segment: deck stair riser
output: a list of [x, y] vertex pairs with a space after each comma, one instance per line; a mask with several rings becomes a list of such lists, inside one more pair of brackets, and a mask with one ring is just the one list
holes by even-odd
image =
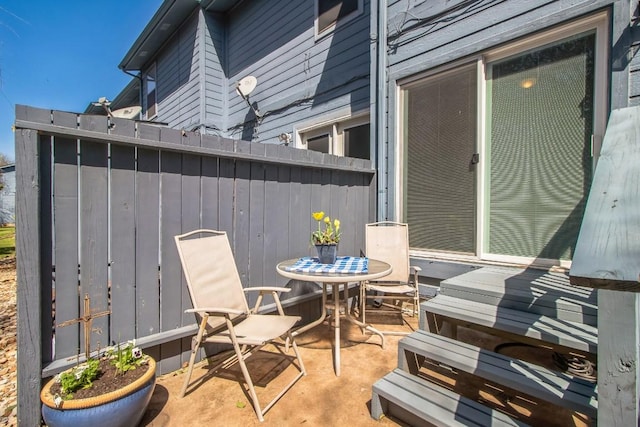
[[423, 331], [417, 331], [399, 341], [398, 350], [398, 368], [412, 374], [417, 374], [420, 365], [425, 358], [461, 371], [477, 376], [494, 383], [511, 388], [535, 398], [579, 412], [594, 418], [597, 416], [597, 397], [596, 384], [585, 381], [567, 374], [556, 372], [534, 364], [515, 359], [465, 343], [442, 336]]
[[512, 338], [520, 339], [524, 342], [532, 341], [536, 342], [540, 341], [578, 351], [593, 353], [597, 353], [597, 328], [590, 325], [568, 321], [533, 313], [510, 309], [499, 306], [471, 301], [440, 294], [432, 299], [421, 303], [420, 329], [438, 333], [434, 315], [444, 316], [453, 323], [466, 326], [483, 328], [497, 334], [503, 333]]
[[[477, 402], [459, 395], [442, 387], [396, 368], [373, 385], [372, 392], [371, 414], [374, 419], [378, 420], [384, 415], [394, 416], [410, 425], [432, 425], [444, 427], [468, 426], [487, 427], [528, 426], [526, 424], [514, 419], [503, 413], [489, 408]], [[406, 412], [411, 413], [411, 417], [407, 418]], [[404, 411], [397, 411], [398, 406]]]
[[597, 326], [597, 292], [592, 289], [574, 286], [569, 283], [569, 277], [561, 272], [554, 272], [532, 269], [520, 269], [494, 266], [485, 267], [450, 278], [441, 282], [440, 293], [452, 297], [518, 310], [539, 314], [563, 320]]

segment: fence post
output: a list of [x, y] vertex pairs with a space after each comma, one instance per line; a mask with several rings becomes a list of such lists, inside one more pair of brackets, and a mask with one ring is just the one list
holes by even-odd
[[17, 358], [18, 424], [22, 426], [40, 426], [40, 402], [39, 395], [41, 384], [41, 361], [42, 357], [41, 338], [41, 267], [40, 263], [41, 251], [40, 228], [40, 182], [38, 136], [36, 130], [18, 129], [15, 133], [16, 165], [16, 239], [17, 274], [17, 329], [18, 339]]

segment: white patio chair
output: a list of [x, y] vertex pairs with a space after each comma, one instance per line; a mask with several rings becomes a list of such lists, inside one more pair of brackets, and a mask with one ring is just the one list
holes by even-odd
[[[181, 393], [182, 398], [188, 388], [198, 348], [207, 343], [232, 344], [235, 354], [212, 370], [216, 371], [221, 365], [228, 366], [232, 363], [239, 363], [251, 399], [259, 420], [264, 421], [264, 415], [306, 372], [296, 344], [290, 330], [301, 317], [284, 315], [277, 292], [287, 292], [291, 289], [275, 287], [256, 287], [243, 289], [232, 252], [225, 232], [201, 229], [175, 236], [175, 240], [194, 309], [185, 312], [196, 313], [200, 319], [198, 334], [192, 339], [192, 349], [188, 369]], [[278, 346], [284, 346], [283, 342], [275, 342], [279, 337], [288, 338], [297, 359], [298, 375], [268, 404], [262, 409], [244, 359], [255, 354], [268, 343]], [[275, 315], [256, 314], [265, 293], [269, 293], [273, 296], [279, 314]], [[256, 291], [260, 292], [254, 308], [250, 310], [245, 295], [246, 291]], [[288, 358], [282, 350], [278, 355]]]
[[[408, 225], [403, 223], [385, 221], [366, 224], [366, 257], [386, 262], [392, 266], [392, 272], [378, 281], [367, 281], [360, 284], [360, 310], [362, 322], [366, 324], [367, 301], [373, 299], [373, 305], [378, 305], [376, 312], [399, 312], [403, 314], [407, 311], [402, 302], [410, 301], [412, 316], [419, 316], [419, 305], [418, 274], [421, 269], [415, 266], [410, 266], [408, 234]], [[383, 330], [379, 332], [389, 335], [402, 335], [410, 333], [409, 331], [388, 331]]]

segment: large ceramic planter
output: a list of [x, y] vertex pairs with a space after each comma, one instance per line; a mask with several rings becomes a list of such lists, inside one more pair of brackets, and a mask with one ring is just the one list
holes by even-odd
[[147, 372], [141, 377], [127, 386], [112, 392], [91, 398], [66, 400], [57, 407], [54, 402], [54, 397], [50, 392], [50, 388], [55, 383], [53, 379], [48, 382], [41, 391], [42, 411], [43, 418], [48, 427], [78, 426], [101, 427], [124, 427], [137, 426], [141, 420], [152, 396], [156, 380], [156, 364], [154, 359], [149, 358]]
[[337, 254], [337, 244], [316, 244], [315, 246], [317, 250], [319, 262], [323, 264], [333, 264], [336, 262]]

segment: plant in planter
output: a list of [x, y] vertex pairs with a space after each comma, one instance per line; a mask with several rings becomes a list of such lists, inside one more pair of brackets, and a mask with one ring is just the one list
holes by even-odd
[[134, 426], [139, 423], [149, 402], [154, 389], [156, 365], [154, 359], [145, 354], [132, 341], [125, 344], [108, 348], [95, 358], [89, 358], [84, 362], [59, 374], [46, 384], [41, 391], [42, 409], [43, 418], [49, 427], [78, 425], [103, 426]]
[[339, 243], [341, 235], [340, 222], [338, 219], [331, 220], [331, 218], [322, 211], [312, 213], [312, 217], [318, 222], [318, 229], [312, 232], [311, 237], [311, 242], [315, 245], [318, 252], [318, 257], [320, 262], [326, 264], [331, 264], [335, 263], [337, 252], [337, 244]]

